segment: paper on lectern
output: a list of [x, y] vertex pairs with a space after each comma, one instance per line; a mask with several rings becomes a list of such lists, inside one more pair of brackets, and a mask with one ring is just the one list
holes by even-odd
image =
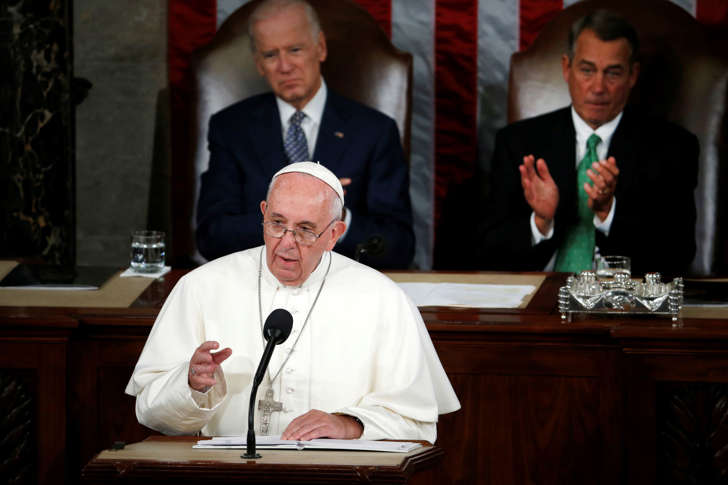
[[[263, 449], [302, 450], [308, 449], [323, 450], [375, 451], [405, 453], [421, 447], [420, 443], [414, 442], [384, 441], [327, 439], [316, 439], [307, 441], [287, 440], [281, 440], [279, 435], [273, 436], [256, 436], [256, 448]], [[198, 441], [192, 448], [217, 449], [242, 449], [246, 447], [246, 438], [237, 436], [230, 436], [226, 437], [214, 437], [210, 439]]]

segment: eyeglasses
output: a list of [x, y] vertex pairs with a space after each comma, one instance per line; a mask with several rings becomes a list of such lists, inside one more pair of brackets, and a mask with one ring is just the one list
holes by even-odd
[[276, 221], [264, 221], [262, 224], [264, 228], [264, 232], [269, 236], [275, 238], [283, 238], [287, 232], [291, 232], [296, 242], [301, 245], [310, 246], [314, 244], [321, 236], [338, 218], [335, 218], [330, 221], [320, 233], [316, 233], [308, 229], [301, 228], [297, 229], [288, 229], [283, 223]]

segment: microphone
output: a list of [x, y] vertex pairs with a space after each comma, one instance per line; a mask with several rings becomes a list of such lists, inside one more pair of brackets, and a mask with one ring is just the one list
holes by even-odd
[[247, 452], [240, 457], [248, 459], [261, 457], [256, 451], [256, 445], [254, 427], [254, 405], [258, 388], [264, 376], [273, 352], [275, 346], [285, 341], [291, 333], [293, 321], [292, 315], [287, 310], [279, 308], [270, 313], [265, 322], [263, 330], [263, 335], [267, 342], [260, 362], [254, 377], [250, 398], [248, 418], [247, 445]]
[[355, 250], [355, 261], [360, 262], [361, 257], [365, 255], [372, 256], [377, 256], [383, 253], [385, 248], [384, 238], [380, 235], [373, 235], [365, 242], [357, 244]]

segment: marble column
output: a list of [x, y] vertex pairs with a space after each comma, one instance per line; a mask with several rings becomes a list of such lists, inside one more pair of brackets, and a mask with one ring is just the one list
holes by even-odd
[[70, 0], [6, 0], [0, 4], [0, 128], [0, 257], [27, 257], [58, 264], [72, 264], [75, 256], [73, 137], [73, 113], [70, 91], [72, 73], [70, 32]]

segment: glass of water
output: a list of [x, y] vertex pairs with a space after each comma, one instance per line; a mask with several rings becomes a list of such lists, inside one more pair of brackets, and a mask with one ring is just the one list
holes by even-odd
[[631, 259], [626, 256], [610, 255], [608, 256], [601, 256], [597, 259], [596, 264], [597, 277], [605, 279], [612, 279], [614, 275], [619, 273], [631, 276]]
[[152, 273], [160, 271], [164, 268], [165, 262], [165, 233], [160, 231], [140, 230], [132, 232], [131, 239], [130, 266], [135, 272], [144, 273]]

